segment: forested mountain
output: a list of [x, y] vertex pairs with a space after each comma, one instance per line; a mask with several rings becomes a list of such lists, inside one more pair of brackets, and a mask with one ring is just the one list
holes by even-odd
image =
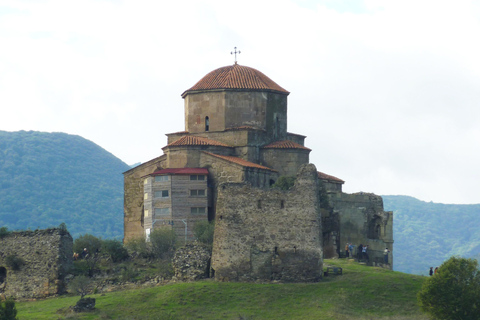
[[[122, 173], [130, 169], [128, 165], [94, 143], [79, 136], [62, 133], [49, 133], [29, 131], [11, 132], [0, 131], [0, 227], [6, 226], [9, 230], [45, 228], [58, 225], [64, 221], [74, 237], [87, 233], [104, 238], [123, 238], [123, 177]], [[470, 205], [455, 205], [426, 202], [407, 196], [383, 196], [385, 210], [394, 211], [394, 268], [399, 271], [418, 274], [426, 274], [430, 266], [436, 267], [453, 255], [480, 258], [480, 204]]]
[[5, 226], [11, 230], [44, 228], [58, 225], [64, 221], [73, 237], [86, 233], [107, 238], [121, 238], [123, 234], [123, 173], [131, 167], [94, 143], [79, 136], [62, 133], [50, 133], [29, 131], [11, 132], [0, 131], [0, 227]]
[[407, 196], [383, 196], [385, 210], [394, 212], [394, 270], [418, 274], [427, 274], [429, 268], [438, 266], [452, 255], [480, 258], [480, 204], [463, 205], [426, 202]]

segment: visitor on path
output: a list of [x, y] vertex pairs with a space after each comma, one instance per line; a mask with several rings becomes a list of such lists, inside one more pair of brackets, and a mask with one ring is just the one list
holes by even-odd
[[354, 257], [354, 247], [355, 247], [351, 242], [349, 245], [349, 253], [352, 258]]
[[388, 250], [388, 246], [384, 251], [384, 264], [388, 264], [388, 255], [390, 251]]
[[438, 272], [438, 268], [437, 266], [434, 270], [434, 274], [437, 274]]
[[363, 251], [363, 246], [361, 243], [358, 247], [358, 260], [360, 261], [362, 259]]
[[85, 249], [83, 250], [81, 255], [82, 257], [82, 259], [86, 259], [88, 256], [88, 252], [87, 248], [83, 248]]
[[348, 258], [349, 258], [349, 246], [348, 242], [345, 246], [345, 257]]
[[434, 273], [433, 267], [430, 267], [429, 274], [431, 277]]
[[362, 250], [363, 256], [367, 261], [369, 261], [368, 252], [367, 253], [368, 247], [368, 245], [364, 246]]

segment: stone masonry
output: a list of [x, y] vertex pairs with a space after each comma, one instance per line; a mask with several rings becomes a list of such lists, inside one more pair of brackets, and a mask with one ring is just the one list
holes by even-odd
[[[0, 295], [4, 297], [13, 297], [17, 299], [24, 299], [41, 298], [65, 292], [64, 278], [72, 266], [73, 241], [71, 235], [65, 230], [54, 228], [44, 230], [13, 232], [0, 240]], [[14, 256], [21, 261], [18, 271], [8, 265], [7, 261], [9, 256]]]
[[322, 276], [323, 265], [322, 254], [322, 232], [320, 210], [318, 196], [318, 185], [316, 168], [311, 163], [300, 168], [294, 188], [288, 191], [255, 188], [246, 183], [224, 184], [219, 187], [217, 203], [217, 212], [212, 260], [212, 271], [215, 279], [223, 281], [275, 280], [288, 281], [318, 281]]

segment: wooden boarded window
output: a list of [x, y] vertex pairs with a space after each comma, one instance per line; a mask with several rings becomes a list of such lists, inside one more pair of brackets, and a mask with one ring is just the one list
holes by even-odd
[[191, 214], [195, 215], [200, 214], [205, 214], [206, 212], [205, 207], [191, 207]]
[[155, 198], [168, 198], [169, 196], [169, 190], [162, 190], [158, 191], [155, 191]]
[[194, 196], [192, 197], [199, 196], [205, 196], [205, 190], [203, 189], [193, 189], [191, 190], [190, 191], [190, 196]]

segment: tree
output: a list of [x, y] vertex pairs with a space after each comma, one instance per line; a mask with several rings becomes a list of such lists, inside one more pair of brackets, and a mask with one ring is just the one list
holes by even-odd
[[82, 300], [91, 290], [91, 282], [90, 278], [80, 275], [81, 276], [77, 276], [72, 280], [70, 281], [69, 285], [68, 285], [71, 292], [80, 294]]
[[92, 277], [97, 263], [99, 259], [99, 252], [101, 248], [103, 243], [101, 239], [94, 236], [90, 234], [86, 234], [81, 236], [76, 239], [73, 244], [73, 249], [75, 253], [83, 252], [86, 248], [88, 253], [87, 255], [81, 255], [85, 262], [88, 266], [88, 276]]
[[199, 221], [194, 225], [193, 232], [195, 237], [198, 241], [207, 245], [211, 247], [213, 244], [214, 230], [215, 226], [213, 221], [209, 222], [205, 220], [203, 221]]
[[478, 268], [478, 261], [474, 259], [469, 259], [457, 257], [452, 257], [439, 267], [438, 273], [431, 277], [427, 278], [424, 282], [421, 290], [418, 294], [418, 299], [422, 310], [428, 313], [435, 319], [452, 320], [476, 320], [480, 319], [480, 271]]
[[119, 240], [104, 240], [103, 243], [102, 248], [102, 252], [110, 256], [110, 257], [113, 262], [119, 262], [124, 260], [128, 258], [129, 256], [127, 251]]
[[10, 298], [3, 301], [0, 300], [0, 320], [17, 320], [18, 318], [16, 317], [17, 313], [14, 300]]
[[169, 254], [173, 252], [175, 245], [176, 239], [176, 235], [174, 230], [169, 228], [159, 228], [153, 230], [150, 234], [150, 242], [151, 246], [152, 254], [155, 258], [164, 258]]
[[286, 190], [285, 191], [290, 189], [294, 186], [296, 178], [297, 177], [291, 176], [280, 176], [276, 182], [270, 187], [275, 188], [282, 190]]

